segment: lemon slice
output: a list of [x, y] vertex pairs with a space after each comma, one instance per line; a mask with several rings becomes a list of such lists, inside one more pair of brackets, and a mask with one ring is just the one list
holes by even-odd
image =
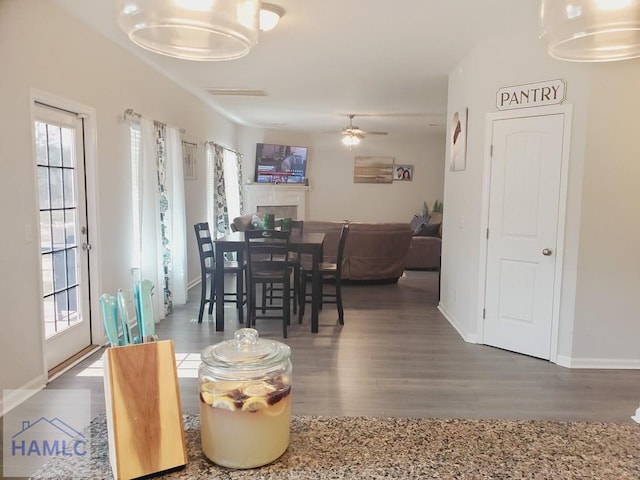
[[219, 382], [214, 382], [212, 383], [214, 391], [221, 394], [227, 393], [236, 390], [242, 390], [245, 384], [241, 382], [227, 381], [221, 381]]
[[243, 411], [255, 412], [263, 409], [268, 408], [268, 403], [264, 397], [251, 397], [244, 401], [243, 405], [242, 410]]
[[229, 397], [225, 395], [218, 395], [213, 398], [211, 405], [214, 407], [231, 411], [236, 411], [234, 400]]
[[259, 382], [261, 383], [247, 385], [242, 390], [244, 394], [250, 397], [264, 397], [275, 390], [274, 386], [265, 382]]
[[204, 401], [206, 403], [209, 405], [212, 405], [214, 401], [215, 397], [213, 394], [207, 391], [202, 391], [201, 394]]

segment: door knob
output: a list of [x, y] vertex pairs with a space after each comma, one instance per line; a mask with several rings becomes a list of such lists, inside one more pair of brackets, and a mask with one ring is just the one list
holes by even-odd
[[546, 248], [542, 250], [542, 254], [546, 256], [549, 256], [553, 254], [552, 249]]

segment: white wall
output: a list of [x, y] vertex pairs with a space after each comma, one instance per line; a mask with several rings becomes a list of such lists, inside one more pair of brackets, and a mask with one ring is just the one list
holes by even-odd
[[[117, 121], [126, 108], [132, 108], [147, 117], [186, 129], [185, 140], [194, 141], [215, 140], [225, 145], [234, 146], [237, 128], [186, 91], [142, 63], [129, 53], [88, 28], [49, 2], [37, 0], [3, 0], [0, 4], [0, 106], [0, 197], [5, 207], [2, 214], [0, 297], [0, 323], [2, 330], [0, 337], [0, 390], [40, 386], [47, 380], [44, 368], [40, 304], [39, 249], [36, 241], [26, 241], [25, 229], [28, 224], [36, 233], [38, 221], [32, 144], [30, 98], [32, 87], [95, 109], [97, 122], [97, 152], [99, 237], [92, 239], [101, 269], [90, 273], [103, 292], [114, 292], [117, 288], [130, 286], [131, 207], [128, 127]], [[187, 226], [205, 218], [204, 148], [199, 146], [198, 180], [187, 182]], [[190, 279], [198, 269], [192, 230], [188, 229]], [[101, 322], [96, 308], [95, 314], [98, 327]]]
[[[253, 179], [255, 164], [255, 143], [260, 142], [309, 146], [307, 173], [311, 189], [309, 193], [307, 217], [312, 220], [338, 220], [347, 219], [366, 222], [409, 222], [414, 214], [422, 214], [423, 202], [443, 199], [443, 163], [445, 143], [444, 133], [428, 133], [408, 135], [391, 134], [387, 136], [369, 136], [350, 151], [340, 141], [340, 136], [327, 134], [309, 135], [287, 131], [241, 128], [239, 145], [244, 153], [243, 172], [246, 178]], [[393, 156], [396, 164], [414, 165], [413, 181], [397, 181], [390, 184], [354, 184], [353, 179], [354, 156]]]
[[[558, 349], [558, 363], [570, 366], [626, 366], [629, 359], [640, 362], [637, 325], [638, 251], [630, 246], [638, 244], [637, 226], [619, 227], [620, 219], [631, 220], [638, 207], [638, 192], [628, 183], [637, 180], [637, 143], [633, 125], [638, 123], [634, 86], [638, 80], [638, 61], [632, 61], [625, 66], [577, 64], [552, 60], [547, 56], [545, 46], [537, 40], [535, 20], [533, 15], [531, 29], [512, 37], [492, 40], [481, 44], [462, 61], [450, 76], [448, 109], [449, 115], [465, 107], [469, 108], [467, 169], [460, 172], [445, 171], [445, 184], [441, 310], [467, 341], [477, 341], [482, 299], [478, 291], [481, 251], [484, 245], [480, 231], [483, 170], [485, 159], [485, 115], [496, 111], [495, 96], [498, 89], [505, 86], [562, 78], [567, 82], [567, 104], [573, 105], [573, 115], [565, 232]], [[623, 228], [626, 235], [612, 236], [608, 227]], [[606, 218], [603, 224], [591, 211], [597, 207]], [[622, 139], [613, 125], [620, 125], [626, 142], [615, 143]], [[620, 152], [612, 169], [611, 152]], [[601, 252], [602, 247], [607, 251], [606, 260]], [[598, 277], [606, 273], [606, 283]], [[621, 194], [609, 193], [621, 189]], [[620, 202], [624, 203], [620, 216]], [[625, 268], [617, 269], [626, 262]]]

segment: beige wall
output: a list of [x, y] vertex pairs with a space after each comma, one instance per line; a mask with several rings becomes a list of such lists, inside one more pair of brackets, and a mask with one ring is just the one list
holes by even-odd
[[[346, 219], [369, 222], [409, 222], [414, 214], [421, 214], [424, 201], [431, 202], [443, 199], [443, 163], [445, 144], [444, 133], [430, 132], [419, 134], [391, 134], [387, 136], [370, 136], [364, 139], [361, 144], [350, 151], [341, 143], [339, 135], [320, 134], [312, 135], [283, 131], [242, 128], [239, 143], [245, 155], [243, 165], [245, 178], [253, 179], [255, 164], [255, 143], [260, 142], [309, 146], [309, 151], [307, 175], [310, 183], [307, 218], [315, 220], [337, 220]], [[413, 181], [408, 182], [394, 182], [390, 184], [354, 184], [353, 179], [354, 156], [393, 156], [396, 164], [414, 165]]]
[[640, 136], [637, 131], [640, 124], [640, 60], [635, 60], [593, 66], [591, 77], [583, 188], [583, 194], [577, 278], [573, 358], [587, 364], [596, 359], [612, 357], [632, 362], [640, 359], [640, 190]]
[[[464, 107], [469, 107], [468, 147], [467, 170], [460, 172], [445, 171], [445, 216], [443, 238], [443, 260], [441, 309], [466, 340], [474, 342], [481, 338], [479, 327], [482, 308], [482, 294], [478, 290], [482, 255], [481, 210], [485, 154], [486, 114], [496, 111], [495, 96], [498, 89], [505, 86], [562, 78], [567, 82], [566, 103], [573, 107], [565, 230], [557, 363], [569, 366], [624, 367], [640, 365], [637, 320], [640, 253], [631, 246], [639, 243], [637, 225], [627, 226], [638, 207], [639, 196], [631, 184], [637, 179], [638, 137], [633, 131], [638, 122], [636, 110], [639, 99], [634, 87], [638, 82], [638, 61], [615, 64], [590, 65], [556, 61], [548, 58], [544, 45], [536, 39], [536, 23], [533, 15], [530, 30], [513, 37], [492, 40], [481, 44], [462, 61], [450, 75], [448, 115]], [[616, 229], [626, 234], [610, 235]], [[600, 252], [603, 247], [608, 253], [607, 258]]]
[[[31, 122], [31, 93], [34, 89], [84, 105], [95, 111], [97, 127], [97, 164], [92, 166], [97, 173], [98, 235], [92, 238], [100, 269], [92, 272], [92, 281], [99, 286], [101, 292], [112, 292], [130, 285], [131, 206], [128, 127], [117, 120], [127, 108], [132, 108], [150, 118], [186, 129], [185, 139], [193, 141], [215, 140], [226, 145], [235, 145], [236, 127], [186, 91], [142, 63], [129, 53], [92, 31], [48, 2], [37, 0], [2, 0], [0, 4], [0, 106], [0, 193], [3, 204], [2, 222], [0, 294], [0, 323], [2, 330], [0, 337], [0, 390], [42, 386], [45, 381], [40, 308], [39, 249], [36, 240], [26, 241], [25, 229], [37, 232], [38, 222], [33, 161]], [[198, 181], [187, 182], [188, 225], [205, 216], [203, 147], [199, 147]], [[194, 269], [195, 248], [189, 234], [190, 271]], [[101, 322], [98, 309], [94, 308], [95, 332], [101, 333]]]

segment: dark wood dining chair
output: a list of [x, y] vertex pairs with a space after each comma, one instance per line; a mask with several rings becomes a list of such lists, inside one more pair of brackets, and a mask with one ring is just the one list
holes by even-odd
[[[339, 324], [344, 325], [344, 311], [342, 297], [342, 266], [346, 242], [349, 230], [349, 223], [344, 223], [342, 227], [338, 243], [336, 263], [327, 263], [323, 262], [319, 263], [318, 267], [321, 277], [321, 307], [323, 303], [335, 303], [337, 307]], [[307, 282], [311, 282], [313, 270], [310, 264], [303, 261], [301, 271], [301, 280], [299, 300], [300, 304], [299, 315], [299, 322], [301, 322], [304, 315], [306, 303], [311, 301], [311, 294], [306, 292], [307, 286]], [[325, 281], [332, 283], [334, 287], [334, 290], [325, 291]]]
[[[208, 304], [208, 314], [212, 315], [215, 299], [215, 273], [216, 269], [214, 247], [209, 226], [207, 222], [194, 224], [194, 229], [197, 240], [201, 272], [201, 297], [198, 318], [198, 323], [202, 323], [205, 305]], [[225, 298], [221, 300], [228, 303], [235, 303], [238, 310], [239, 323], [243, 323], [243, 307], [245, 303], [244, 281], [246, 262], [240, 263], [236, 261], [225, 261], [221, 268], [223, 268], [225, 274], [233, 274], [236, 278], [236, 292], [225, 292]], [[207, 291], [207, 282], [210, 286], [208, 293]]]
[[[266, 230], [246, 230], [245, 235], [245, 251], [247, 262], [247, 284], [248, 306], [247, 322], [248, 326], [255, 326], [257, 319], [282, 319], [283, 325], [283, 337], [287, 338], [287, 328], [290, 323], [291, 295], [291, 279], [292, 269], [289, 262], [289, 241], [290, 231]], [[273, 287], [277, 285], [281, 292], [281, 304], [270, 302], [266, 304], [266, 293], [263, 288], [262, 301], [259, 314], [256, 301], [258, 285]], [[280, 316], [270, 313], [277, 310], [281, 311]]]
[[[301, 284], [301, 260], [299, 254], [296, 252], [289, 252], [288, 258], [290, 266], [293, 270], [293, 274], [292, 293], [291, 297], [293, 308], [293, 313], [296, 314], [298, 310], [299, 296], [299, 291]], [[304, 220], [290, 220], [290, 233], [293, 235], [302, 235], [304, 228]], [[279, 295], [280, 289], [276, 286], [269, 286], [265, 287], [269, 303], [273, 303], [275, 299], [280, 298]], [[282, 229], [282, 219], [275, 219], [275, 225], [276, 229]]]

